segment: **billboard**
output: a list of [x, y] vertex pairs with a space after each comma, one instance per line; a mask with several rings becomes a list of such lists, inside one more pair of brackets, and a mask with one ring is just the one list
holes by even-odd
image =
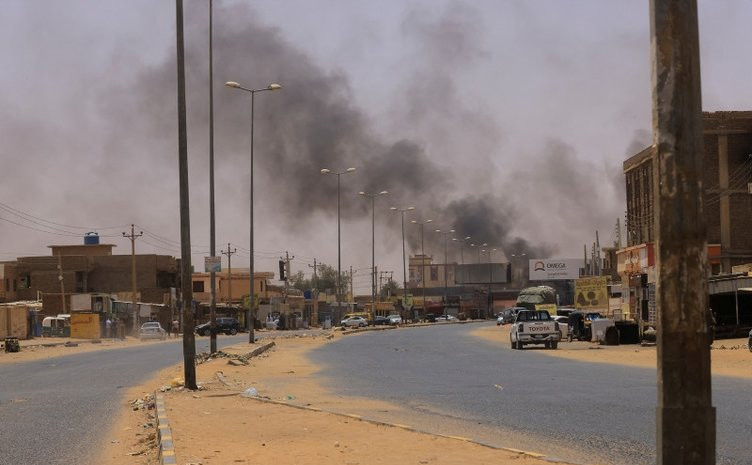
[[578, 309], [588, 310], [589, 309], [600, 309], [607, 310], [609, 307], [608, 280], [608, 276], [599, 276], [597, 277], [589, 277], [577, 279], [575, 283], [575, 307]]
[[580, 278], [580, 269], [584, 267], [584, 259], [529, 259], [529, 281], [571, 280]]

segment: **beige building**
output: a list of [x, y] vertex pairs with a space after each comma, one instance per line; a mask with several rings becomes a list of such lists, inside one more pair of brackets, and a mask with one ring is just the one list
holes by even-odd
[[408, 288], [442, 288], [445, 286], [445, 268], [446, 270], [446, 286], [451, 287], [455, 286], [455, 268], [454, 264], [443, 264], [433, 263], [433, 256], [417, 254], [409, 258], [409, 273]]
[[0, 262], [0, 303], [5, 302], [12, 302], [17, 300], [17, 293], [18, 283], [15, 262]]
[[[233, 303], [242, 304], [244, 296], [249, 295], [250, 281], [249, 269], [233, 268], [230, 274], [226, 269], [215, 273], [216, 302]], [[211, 294], [211, 280], [210, 273], [202, 272], [200, 273], [193, 273], [192, 278], [193, 298], [200, 302], [210, 302]], [[254, 272], [254, 292], [259, 300], [268, 302], [270, 298], [279, 294], [268, 284], [274, 277], [274, 272]]]

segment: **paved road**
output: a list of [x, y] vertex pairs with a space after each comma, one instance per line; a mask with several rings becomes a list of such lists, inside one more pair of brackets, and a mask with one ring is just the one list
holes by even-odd
[[[506, 346], [501, 348], [468, 335], [478, 325], [449, 325], [375, 332], [345, 338], [316, 350], [311, 357], [326, 367], [322, 373], [330, 389], [345, 395], [372, 397], [403, 405], [407, 411], [377, 412], [373, 416], [409, 424], [422, 429], [475, 438], [491, 444], [537, 451], [574, 462], [634, 465], [655, 463], [656, 370], [582, 363], [549, 357], [535, 350], [513, 351]], [[718, 423], [718, 464], [752, 465], [752, 382], [732, 378], [714, 377], [713, 391]]]
[[[114, 421], [115, 416], [122, 407], [122, 396], [126, 389], [141, 383], [163, 368], [182, 362], [182, 341], [177, 341], [68, 355], [44, 360], [0, 365], [0, 465], [85, 464]], [[218, 347], [248, 341], [247, 333], [234, 336], [219, 336]], [[197, 352], [208, 351], [208, 338], [197, 337]]]

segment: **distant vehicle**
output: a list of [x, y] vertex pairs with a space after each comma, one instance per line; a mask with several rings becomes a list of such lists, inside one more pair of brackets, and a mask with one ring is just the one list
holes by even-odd
[[568, 316], [556, 315], [551, 318], [558, 323], [561, 334], [560, 339], [564, 340], [563, 339], [568, 337], [569, 328], [568, 326], [569, 320]]
[[[217, 317], [215, 331], [217, 334], [222, 333], [229, 335], [236, 335], [240, 330], [240, 323], [236, 318], [228, 317]], [[195, 331], [198, 334], [205, 336], [211, 336], [211, 329], [210, 322], [207, 322], [200, 325], [196, 326]]]
[[542, 310], [533, 311], [529, 310], [525, 310], [518, 313], [510, 333], [510, 342], [513, 349], [522, 350], [526, 344], [542, 344], [547, 348], [556, 349], [561, 338], [559, 324], [552, 319], [548, 311]]
[[437, 318], [435, 317], [437, 316], [432, 313], [428, 313], [424, 315], [424, 320], [427, 322], [436, 322]]
[[502, 325], [510, 323], [513, 323], [515, 319], [517, 314], [521, 311], [527, 309], [524, 307], [513, 307], [502, 311], [500, 314], [501, 320], [500, 324], [497, 318], [497, 323]]
[[557, 305], [557, 294], [555, 289], [549, 286], [535, 286], [522, 289], [519, 294], [516, 304], [517, 307], [524, 307], [529, 310], [536, 310], [537, 305]]
[[556, 315], [561, 316], [567, 316], [571, 313], [578, 310], [576, 308], [566, 307], [557, 307], [556, 314]]
[[502, 314], [499, 314], [497, 317], [496, 324], [497, 322], [497, 326], [504, 324], [504, 318]]
[[352, 316], [341, 320], [341, 325], [343, 328], [350, 327], [364, 327], [368, 326], [368, 320], [361, 316]]
[[458, 319], [452, 315], [446, 314], [448, 315], [441, 315], [436, 317], [436, 321], [444, 321], [448, 322], [451, 321], [455, 321]]
[[384, 316], [375, 316], [373, 320], [373, 324], [376, 325], [388, 325], [391, 323], [389, 318]]
[[397, 325], [401, 323], [402, 321], [401, 315], [393, 314], [387, 317], [389, 320], [389, 324], [392, 325]]
[[161, 326], [159, 322], [153, 321], [155, 322], [146, 322], [141, 325], [138, 335], [140, 340], [151, 339], [160, 339], [164, 340], [167, 336], [166, 332]]

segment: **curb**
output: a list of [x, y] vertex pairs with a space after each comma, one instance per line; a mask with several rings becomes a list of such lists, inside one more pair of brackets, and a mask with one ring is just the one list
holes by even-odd
[[275, 346], [275, 342], [271, 341], [249, 352], [244, 355], [245, 358], [250, 358], [254, 357], [263, 353]]
[[157, 438], [159, 446], [158, 458], [160, 465], [176, 465], [177, 463], [174, 448], [172, 433], [167, 416], [164, 398], [162, 394], [155, 392], [157, 425]]

